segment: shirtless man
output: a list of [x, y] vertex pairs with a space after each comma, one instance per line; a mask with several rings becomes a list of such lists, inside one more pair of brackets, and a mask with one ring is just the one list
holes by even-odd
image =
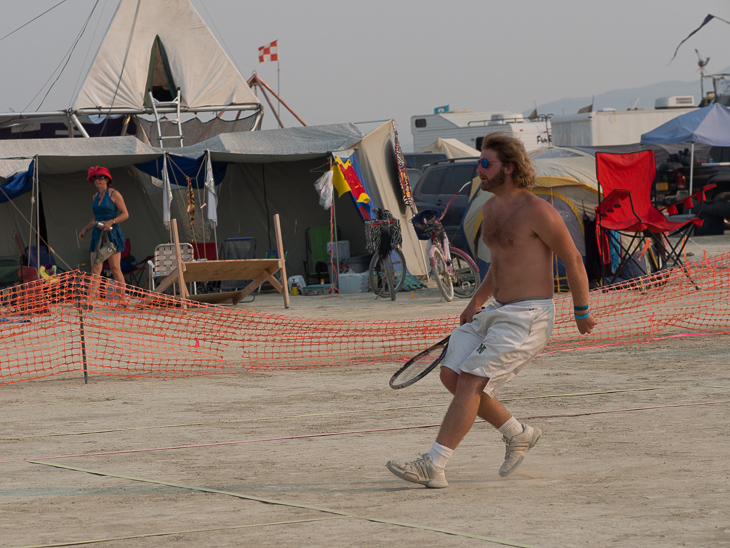
[[[495, 194], [483, 207], [482, 237], [490, 250], [491, 264], [487, 275], [460, 316], [460, 327], [454, 330], [441, 369], [441, 381], [454, 396], [431, 450], [415, 461], [403, 463], [389, 461], [386, 466], [395, 475], [404, 480], [434, 488], [448, 487], [444, 469], [454, 450], [471, 428], [477, 415], [500, 431], [506, 444], [505, 460], [499, 471], [500, 476], [507, 476], [519, 466], [527, 453], [538, 441], [542, 433], [540, 429], [519, 423], [497, 399], [496, 393], [544, 348], [552, 330], [554, 318], [553, 252], [564, 261], [574, 304], [576, 326], [581, 334], [591, 333], [596, 323], [589, 310], [587, 277], [580, 253], [575, 246], [561, 216], [553, 206], [530, 191], [535, 181], [535, 174], [523, 143], [511, 134], [493, 133], [484, 138], [477, 172], [481, 180], [481, 189]], [[492, 302], [482, 309], [491, 296]]]

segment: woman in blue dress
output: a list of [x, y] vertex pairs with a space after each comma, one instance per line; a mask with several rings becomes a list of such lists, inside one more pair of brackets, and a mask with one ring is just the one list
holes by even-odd
[[[117, 252], [107, 259], [114, 280], [122, 285], [126, 282], [120, 266], [121, 253], [125, 248], [125, 237], [118, 223], [130, 218], [122, 195], [117, 190], [112, 188], [113, 181], [109, 169], [99, 166], [89, 168], [87, 179], [96, 186], [97, 191], [93, 198], [92, 206], [94, 217], [80, 232], [79, 237], [83, 240], [86, 233], [93, 229], [90, 245], [90, 253], [94, 251], [102, 230], [109, 232], [109, 240], [116, 246]], [[91, 273], [99, 277], [104, 263], [96, 265], [91, 260]], [[98, 227], [97, 223], [103, 224], [103, 228]]]

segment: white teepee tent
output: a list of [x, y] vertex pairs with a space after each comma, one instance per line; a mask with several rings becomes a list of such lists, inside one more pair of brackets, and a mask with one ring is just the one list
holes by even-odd
[[179, 87], [181, 94], [181, 106], [184, 111], [211, 111], [229, 107], [259, 111], [262, 107], [240, 73], [189, 0], [121, 0], [100, 47], [71, 110], [78, 114], [149, 113], [151, 106], [150, 91], [164, 100], [174, 98]]

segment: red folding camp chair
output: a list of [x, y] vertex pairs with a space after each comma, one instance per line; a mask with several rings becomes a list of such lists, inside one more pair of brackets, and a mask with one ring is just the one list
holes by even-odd
[[[626, 271], [639, 269], [639, 275], [648, 274], [644, 257], [655, 270], [682, 264], [682, 256], [687, 240], [696, 226], [701, 226], [703, 220], [692, 218], [677, 222], [668, 220], [663, 213], [651, 204], [651, 189], [655, 176], [654, 152], [649, 150], [626, 154], [596, 153], [596, 174], [603, 199], [596, 208], [596, 232], [600, 257], [604, 265], [611, 264], [610, 253], [611, 240], [617, 244], [620, 256], [618, 267], [613, 269], [612, 282], [621, 277], [629, 277]], [[703, 190], [682, 201], [691, 208], [693, 198], [701, 201], [705, 198]]]
[[194, 252], [194, 256], [195, 260], [218, 260], [218, 252], [217, 247], [215, 242], [192, 242]]

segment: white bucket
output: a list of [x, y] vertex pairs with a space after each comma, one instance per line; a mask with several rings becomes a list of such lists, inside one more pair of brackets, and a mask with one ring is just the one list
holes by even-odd
[[302, 275], [296, 275], [288, 278], [288, 286], [290, 291], [294, 285], [298, 286], [300, 290], [302, 287], [306, 286], [306, 283]]

